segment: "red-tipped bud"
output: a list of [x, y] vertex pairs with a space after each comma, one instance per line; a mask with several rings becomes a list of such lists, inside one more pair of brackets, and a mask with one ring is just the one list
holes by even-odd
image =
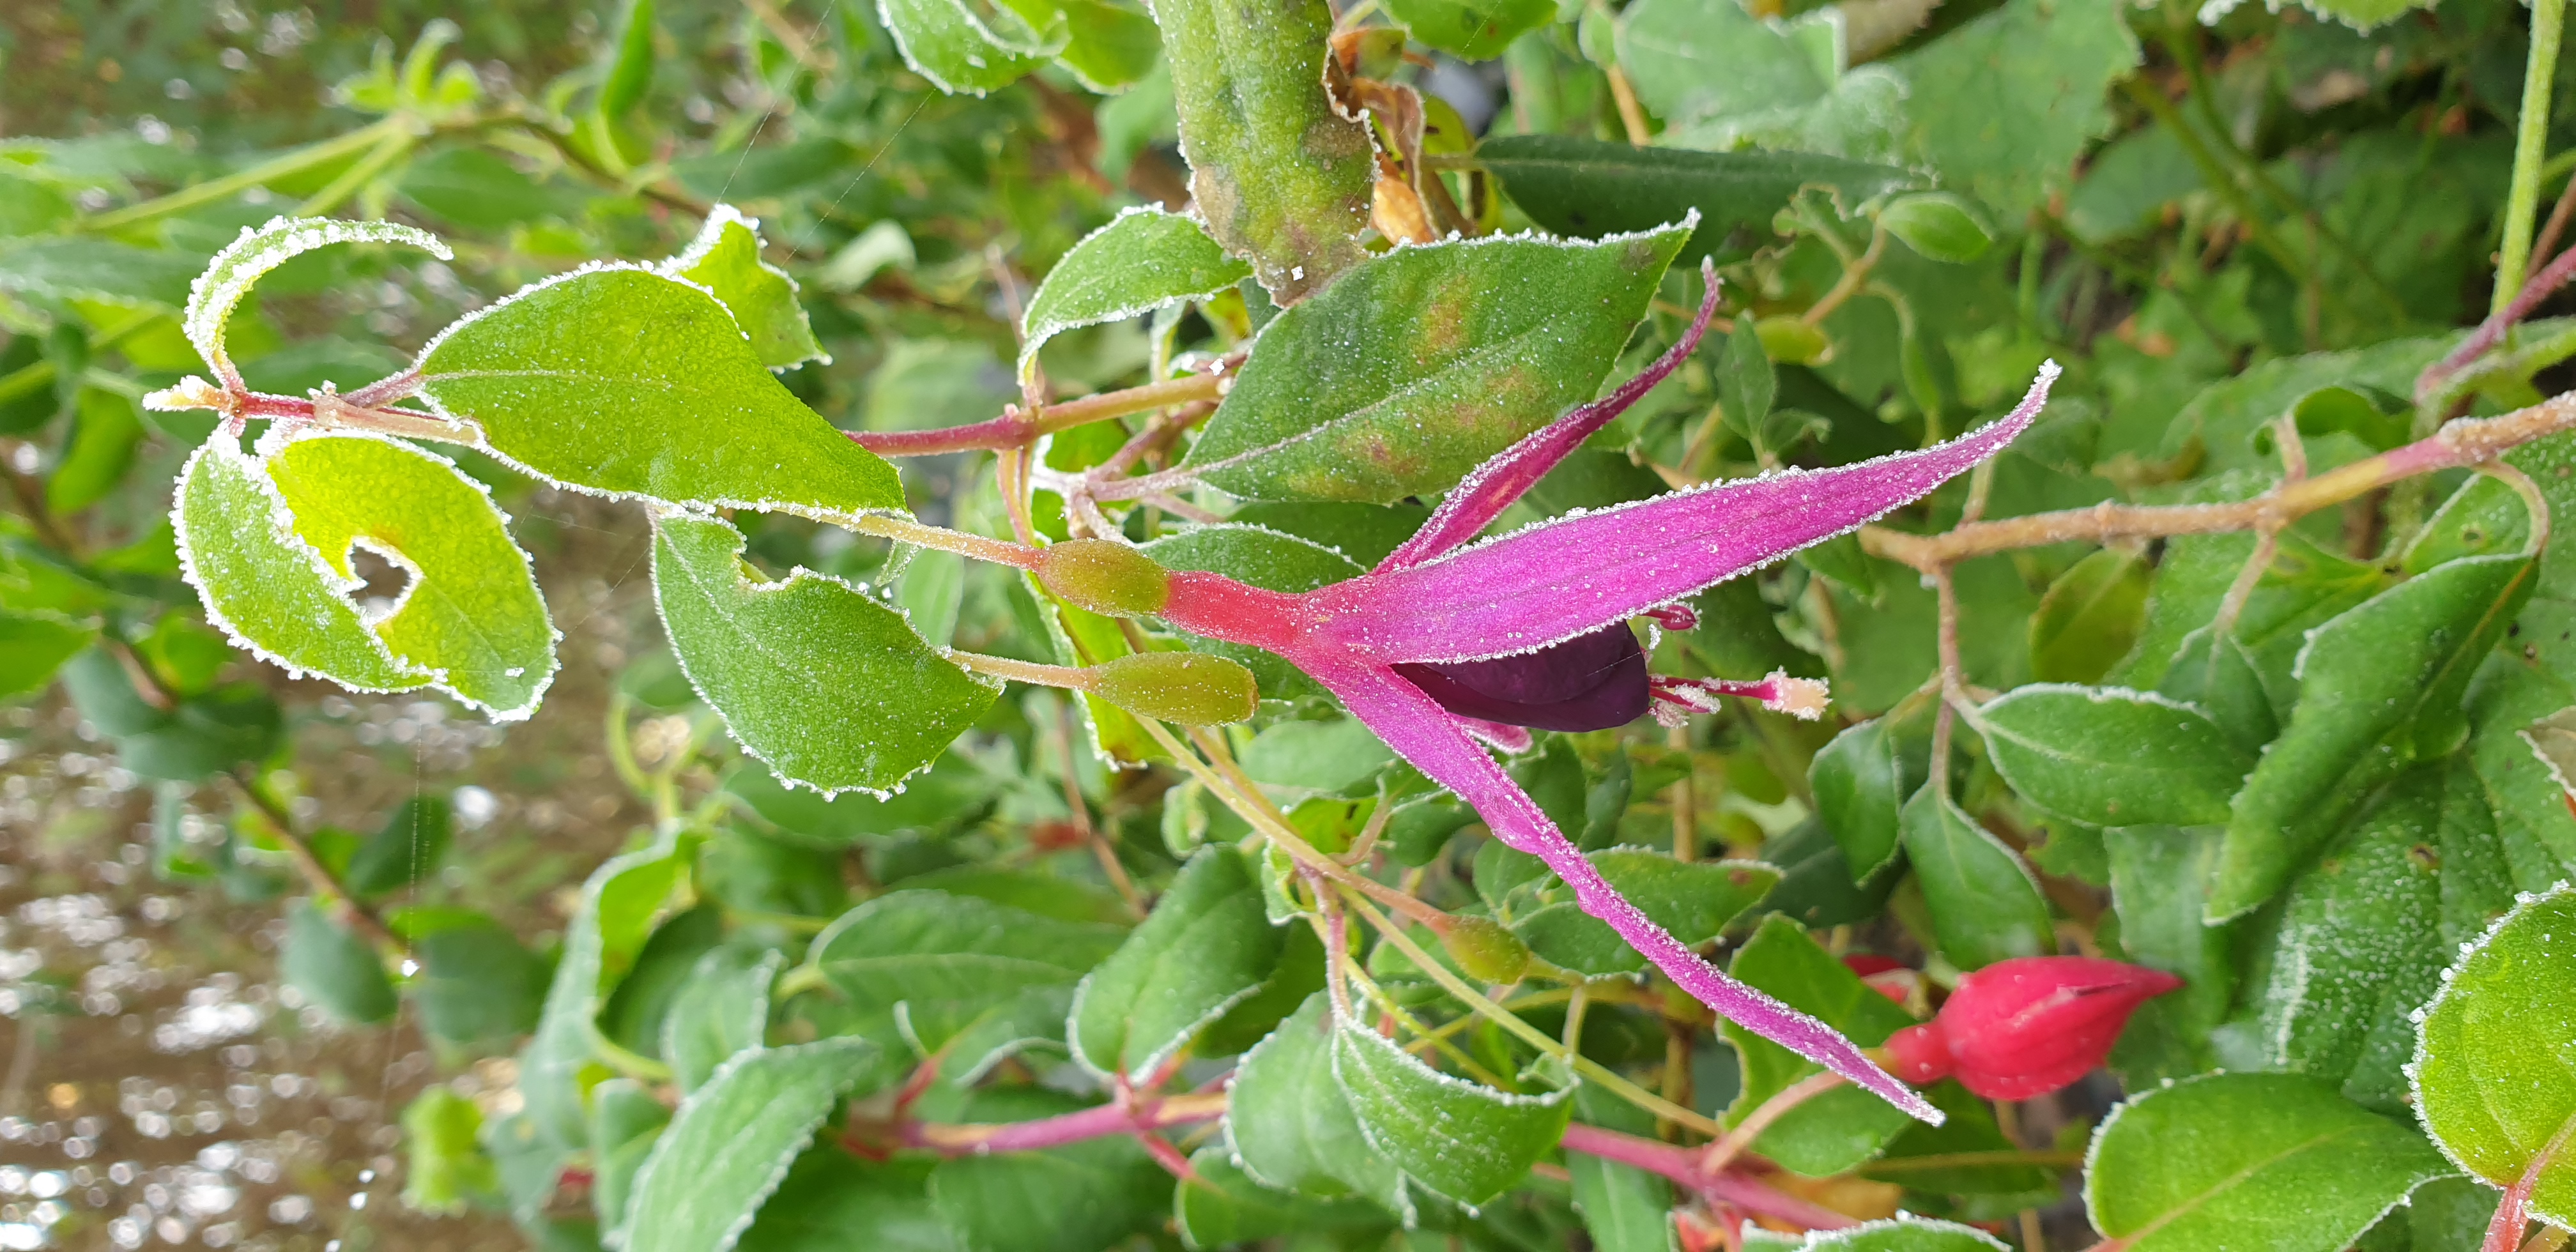
[[2003, 961], [1965, 976], [1931, 1023], [1898, 1032], [1886, 1045], [1900, 1075], [1917, 1082], [1953, 1073], [1970, 1091], [1988, 1099], [2027, 1099], [2062, 1089], [2103, 1063], [2132, 1012], [2143, 1002], [2184, 985], [2171, 974], [2107, 960], [2077, 957], [2030, 957]]

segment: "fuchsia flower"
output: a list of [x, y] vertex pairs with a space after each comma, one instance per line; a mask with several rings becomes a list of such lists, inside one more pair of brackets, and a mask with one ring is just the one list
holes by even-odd
[[1705, 708], [1720, 694], [1747, 696], [1813, 716], [1823, 705], [1820, 685], [1779, 675], [1754, 683], [1651, 678], [1627, 620], [1643, 615], [1676, 622], [1675, 602], [1914, 501], [2003, 447], [2034, 420], [2058, 371], [2051, 362], [2007, 418], [1947, 444], [1858, 464], [1734, 480], [1548, 522], [1480, 543], [1476, 537], [1546, 472], [1686, 360], [1714, 312], [1714, 290], [1688, 334], [1665, 356], [1605, 398], [1579, 407], [1484, 463], [1451, 492], [1422, 529], [1369, 574], [1302, 594], [1275, 593], [1208, 572], [1173, 573], [1158, 614], [1184, 631], [1276, 652], [1331, 691], [1398, 754], [1469, 802], [1504, 844], [1539, 857], [1573, 890], [1582, 909], [1610, 925], [1668, 976], [1718, 1013], [1823, 1065], [1931, 1123], [1941, 1114], [1827, 1026], [1729, 978], [1664, 932], [1607, 883], [1476, 740], [1525, 748], [1527, 727], [1589, 729], [1625, 724], [1655, 701]]
[[2050, 1093], [2069, 1085], [2103, 1063], [2130, 1016], [2141, 1003], [2184, 985], [2177, 976], [2105, 959], [2074, 957], [2028, 957], [2003, 961], [1966, 975], [1932, 1021], [1896, 1032], [1884, 1045], [1898, 1075], [1919, 1084], [1955, 1075], [1971, 1092], [1988, 1099], [2020, 1100]]

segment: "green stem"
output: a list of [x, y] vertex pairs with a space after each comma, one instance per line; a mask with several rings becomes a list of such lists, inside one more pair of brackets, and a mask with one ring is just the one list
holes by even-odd
[[2531, 40], [2524, 84], [2514, 164], [2491, 309], [2500, 311], [2522, 288], [2527, 272], [2546, 155], [2550, 103], [2563, 30], [2564, 0], [2531, 0], [2532, 16]]
[[75, 228], [92, 232], [113, 231], [230, 197], [241, 191], [302, 172], [380, 142], [387, 133], [400, 130], [406, 124], [399, 116], [390, 116], [358, 130], [297, 149], [244, 170], [127, 207], [80, 220]]
[[[35, 362], [0, 376], [0, 404], [5, 404], [47, 388], [53, 383], [57, 370], [54, 362], [49, 359]], [[119, 343], [150, 324], [162, 315], [156, 312], [147, 311], [138, 313], [90, 338], [89, 345], [93, 352], [102, 351]]]
[[403, 131], [395, 131], [386, 135], [373, 149], [296, 208], [295, 217], [318, 216], [329, 213], [344, 200], [355, 194], [387, 167], [410, 151], [416, 141], [412, 135]]

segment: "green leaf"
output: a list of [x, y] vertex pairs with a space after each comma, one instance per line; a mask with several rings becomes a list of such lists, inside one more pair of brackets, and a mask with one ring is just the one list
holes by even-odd
[[727, 1063], [683, 1102], [634, 1180], [634, 1194], [623, 1252], [723, 1252], [732, 1247], [843, 1093], [875, 1091], [894, 1074], [878, 1049], [864, 1040], [834, 1037], [809, 1044], [744, 1053]]
[[102, 239], [44, 237], [0, 242], [0, 291], [59, 300], [93, 301], [133, 308], [179, 309], [189, 298], [190, 288], [203, 268], [194, 257], [167, 250], [148, 249]]
[[931, 1162], [898, 1160], [877, 1164], [863, 1162], [839, 1145], [821, 1145], [801, 1154], [735, 1245], [737, 1252], [925, 1252], [954, 1252], [956, 1242], [931, 1206], [926, 1188]]
[[761, 1047], [766, 1036], [772, 984], [785, 957], [777, 951], [758, 952], [722, 945], [703, 954], [672, 1001], [663, 1021], [659, 1055], [672, 1068], [673, 1080], [683, 1093], [693, 1091], [708, 1081], [724, 1062], [744, 1050]]
[[1524, 239], [1483, 239], [1405, 248], [1359, 265], [1322, 295], [1288, 310], [1266, 326], [1231, 390], [1186, 459], [1205, 481], [1241, 498], [1387, 502], [1449, 488], [1465, 472], [1575, 403], [1592, 398], [1686, 235], [1683, 228], [1587, 244]]
[[687, 250], [663, 263], [663, 271], [706, 288], [730, 311], [761, 363], [776, 371], [814, 361], [829, 365], [831, 360], [814, 336], [797, 295], [798, 285], [785, 271], [761, 259], [757, 219], [746, 217], [730, 205], [717, 204]]
[[191, 783], [235, 765], [266, 760], [277, 746], [282, 730], [282, 715], [275, 701], [257, 684], [232, 684], [181, 699], [175, 708], [163, 710], [144, 702], [123, 664], [96, 646], [67, 661], [59, 674], [81, 717], [116, 740], [120, 765], [146, 778]]
[[2115, 120], [2106, 97], [2108, 86], [2140, 64], [2140, 46], [2117, 7], [2057, 4], [2046, 0], [2012, 0], [1899, 58], [1895, 65], [1910, 81], [1905, 147], [1939, 172], [1945, 185], [1974, 196], [2006, 220], [2017, 220], [2071, 184], [2074, 162]]
[[1811, 1232], [1801, 1239], [1748, 1227], [1743, 1244], [1744, 1252], [1916, 1252], [2002, 1252], [2010, 1246], [1978, 1229], [1949, 1222], [1911, 1217], [1866, 1222], [1841, 1230]]
[[502, 721], [521, 720], [533, 712], [556, 671], [555, 632], [536, 584], [529, 558], [513, 542], [487, 488], [440, 457], [389, 439], [362, 435], [315, 434], [291, 439], [269, 453], [264, 466], [293, 515], [296, 534], [318, 554], [334, 584], [356, 585], [349, 554], [360, 545], [402, 565], [412, 577], [394, 609], [366, 623], [398, 665]]
[[1557, 14], [1552, 0], [1390, 0], [1386, 11], [1421, 43], [1470, 61], [1491, 60], [1522, 35], [1552, 22]]
[[1248, 1176], [1260, 1184], [1318, 1199], [1364, 1196], [1393, 1214], [1411, 1215], [1402, 1173], [1365, 1136], [1334, 1072], [1335, 1028], [1328, 994], [1318, 989], [1265, 1039], [1243, 1056], [1231, 1085], [1225, 1126], [1228, 1143]]
[[400, 243], [427, 251], [442, 260], [453, 260], [453, 252], [436, 237], [416, 228], [385, 222], [358, 222], [321, 218], [293, 218], [278, 216], [256, 229], [245, 227], [235, 241], [214, 256], [192, 286], [182, 317], [183, 332], [220, 381], [235, 372], [223, 339], [232, 314], [260, 277], [299, 254], [333, 244], [360, 242]]
[[2340, 1085], [2344, 1096], [2379, 1111], [2402, 1114], [2405, 1091], [2400, 1069], [2411, 1046], [2410, 1016], [2433, 995], [2441, 962], [2439, 833], [2442, 773], [2419, 769], [2380, 798], [2286, 890], [2252, 941], [2254, 956], [2238, 1017], [2213, 1039], [2227, 1068], [2297, 1071]]
[[723, 522], [669, 513], [656, 520], [654, 572], [655, 599], [676, 654], [701, 696], [723, 716], [733, 737], [780, 776], [828, 795], [857, 789], [883, 795], [926, 766], [993, 702], [998, 688], [954, 665], [917, 636], [901, 614], [840, 580], [799, 568], [779, 582], [764, 582], [742, 561], [743, 536]]
[[2287, 728], [2259, 761], [2234, 802], [2220, 873], [2210, 904], [2212, 919], [2235, 917], [2270, 898], [2361, 798], [2363, 789], [2409, 759], [2428, 759], [2455, 750], [2469, 732], [2462, 699], [2470, 677], [2530, 594], [2534, 563], [2521, 557], [2495, 556], [2455, 560], [2392, 588], [2312, 632], [2302, 656], [2300, 697]]
[[1413, 1182], [1463, 1205], [1480, 1205], [1517, 1186], [1533, 1163], [1553, 1148], [1571, 1118], [1571, 1088], [1535, 1097], [1501, 1092], [1434, 1071], [1395, 1043], [1354, 1022], [1335, 1029], [1332, 1068], [1365, 1139]]
[[[1820, 1020], [1860, 1046], [1876, 1047], [1897, 1030], [1915, 1023], [1911, 1015], [1864, 982], [1794, 922], [1774, 914], [1737, 950], [1728, 970], [1734, 977]], [[1912, 1122], [1903, 1112], [1857, 1088], [1842, 1085], [1800, 1103], [1757, 1137], [1752, 1149], [1791, 1170], [1812, 1177], [1828, 1177], [1848, 1171], [1876, 1154]], [[1727, 1119], [1737, 1123], [1777, 1093], [1822, 1070], [1796, 1053], [1729, 1022], [1723, 1028], [1741, 1060], [1742, 1087]]]
[[460, 1044], [511, 1039], [537, 1025], [545, 1002], [550, 972], [548, 963], [495, 923], [478, 916], [462, 925], [446, 925], [418, 937], [413, 947], [420, 969], [411, 987], [424, 1030], [436, 1038]]
[[311, 901], [304, 901], [289, 912], [288, 929], [280, 950], [280, 970], [287, 983], [338, 1019], [353, 1023], [372, 1023], [391, 1018], [397, 1006], [396, 996], [378, 953], [367, 940], [331, 919]]
[[624, 1245], [635, 1180], [674, 1115], [644, 1085], [632, 1078], [618, 1077], [600, 1082], [590, 1090], [590, 1145], [592, 1156], [591, 1204], [601, 1230], [601, 1243], [613, 1247]]
[[591, 1062], [598, 1036], [596, 1021], [607, 992], [632, 964], [686, 865], [677, 841], [612, 858], [593, 872], [582, 888], [580, 903], [565, 930], [561, 953], [534, 1036], [521, 1056], [519, 1089], [539, 1130], [556, 1144], [570, 1146], [586, 1142], [580, 1071]]
[[1208, 847], [1193, 855], [1147, 917], [1106, 961], [1081, 980], [1067, 1034], [1075, 1059], [1098, 1074], [1141, 1077], [1153, 1073], [1204, 1026], [1259, 989], [1278, 962], [1285, 938], [1266, 916], [1260, 888], [1235, 849]]
[[73, 425], [68, 445], [45, 485], [45, 506], [57, 515], [72, 515], [106, 498], [123, 481], [146, 434], [133, 398], [99, 388], [82, 388], [73, 411]]
[[1068, 33], [1060, 21], [1041, 31], [1011, 5], [974, 3], [970, 0], [878, 0], [877, 14], [908, 65], [945, 93], [981, 95], [1009, 84], [1037, 67], [1042, 60], [1064, 47]]
[[1067, 23], [1067, 44], [1057, 55], [1057, 63], [1071, 71], [1087, 88], [1101, 95], [1114, 95], [1142, 81], [1159, 67], [1161, 48], [1160, 35], [1146, 7], [1131, 0], [1057, 0]]
[[2430, 1145], [2412, 1129], [2346, 1101], [2317, 1080], [2289, 1075], [2218, 1074], [2188, 1080], [2138, 1096], [2116, 1109], [2096, 1133], [2088, 1157], [2085, 1197], [2093, 1227], [2136, 1252], [2195, 1252], [2218, 1247], [2259, 1247], [2268, 1252], [2336, 1252], [2422, 1184], [2452, 1171]]
[[2166, 669], [2158, 693], [2202, 710], [2241, 752], [2257, 753], [2277, 736], [2280, 725], [2255, 662], [2236, 635], [2214, 636], [2206, 628], [2189, 634]]
[[2030, 624], [2032, 677], [2038, 682], [2097, 683], [2132, 649], [2141, 631], [2150, 583], [2148, 565], [2138, 553], [2107, 547], [2080, 560], [2051, 584]]
[[344, 881], [354, 893], [371, 896], [419, 884], [433, 872], [444, 855], [453, 833], [452, 812], [448, 800], [428, 793], [417, 793], [396, 805], [378, 831], [357, 846], [344, 873]]
[[1767, 20], [1721, 0], [1641, 0], [1621, 13], [1615, 32], [1616, 61], [1632, 81], [1638, 99], [1675, 129], [1710, 120], [1793, 110], [1825, 98], [1844, 71], [1840, 22], [1810, 17], [1791, 21]]
[[2228, 819], [2230, 799], [2253, 764], [2203, 711], [2151, 693], [2056, 684], [2031, 684], [1988, 702], [1973, 718], [1998, 771], [2017, 793], [2044, 809], [2096, 826], [2213, 824]]
[[781, 386], [723, 303], [694, 285], [649, 268], [607, 265], [535, 284], [454, 324], [427, 345], [415, 367], [421, 392], [441, 416], [473, 421], [487, 449], [516, 467], [560, 484], [601, 494], [685, 504], [837, 515], [904, 507], [903, 491], [892, 467], [850, 441]]
[[[2576, 1077], [2564, 1063], [2567, 1023], [2576, 1017], [2576, 985], [2567, 976], [2576, 937], [2576, 893], [2563, 885], [2542, 896], [2522, 896], [2514, 910], [2467, 949], [2444, 975], [2440, 991], [2422, 1013], [2410, 1075], [2417, 1115], [2452, 1161], [2492, 1186], [2507, 1186], [2524, 1176], [2542, 1150], [2560, 1139], [2576, 1112]], [[2576, 1157], [2561, 1151], [2542, 1167], [2529, 1204], [2532, 1214], [2562, 1228], [2576, 1223]]]
[[1919, 742], [1909, 740], [1879, 717], [1845, 729], [1812, 758], [1808, 777], [1818, 817], [1832, 833], [1855, 880], [1875, 876], [1893, 860], [1899, 847], [1899, 817], [1907, 799], [1922, 786], [1928, 773], [1928, 756]]
[[735, 769], [724, 779], [723, 790], [783, 837], [819, 849], [841, 849], [874, 837], [941, 833], [960, 823], [980, 817], [999, 783], [960, 756], [943, 755], [930, 769], [907, 780], [901, 792], [883, 799], [857, 792], [826, 796], [780, 783], [774, 773], [756, 764]]
[[[1677, 1245], [1672, 1221], [1673, 1185], [1660, 1175], [1585, 1153], [1566, 1152], [1564, 1160], [1572, 1181], [1573, 1201], [1597, 1252], [1673, 1252]], [[1584, 1122], [1650, 1138], [1655, 1133], [1652, 1116], [1593, 1085], [1587, 1084], [1577, 1089], [1576, 1104]]]
[[[929, 1190], [936, 1210], [950, 1230], [958, 1252], [1094, 1252], [1115, 1246], [1149, 1223], [1158, 1227], [1170, 1217], [1171, 1181], [1132, 1140], [1112, 1136], [1039, 1152], [1008, 1152], [943, 1161], [932, 1173]], [[966, 1107], [966, 1119], [985, 1122], [1021, 1120], [1072, 1111], [1075, 1105], [1056, 1093], [1027, 1088], [984, 1092]]]
[[461, 1212], [469, 1201], [495, 1195], [500, 1187], [493, 1161], [483, 1153], [477, 1141], [483, 1124], [479, 1110], [472, 1100], [441, 1084], [424, 1088], [403, 1111], [401, 1119], [404, 1135], [404, 1205], [417, 1211], [445, 1215]]
[[1209, 1144], [1192, 1155], [1189, 1163], [1196, 1178], [1180, 1181], [1174, 1189], [1174, 1217], [1185, 1245], [1194, 1249], [1214, 1249], [1317, 1231], [1379, 1231], [1394, 1224], [1385, 1210], [1358, 1200], [1323, 1201], [1267, 1187], [1248, 1176], [1222, 1144]]
[[2432, 7], [2432, 0], [2300, 0], [2302, 6], [2319, 15], [2335, 19], [2364, 32], [2415, 10]]
[[1367, 220], [1376, 160], [1366, 128], [1339, 115], [1322, 81], [1334, 14], [1323, 0], [1298, 0], [1250, 9], [1209, 0], [1161, 0], [1153, 6], [1171, 74], [1182, 154], [1190, 167], [1194, 208], [1226, 251], [1250, 261], [1260, 282], [1282, 306], [1292, 306], [1331, 282], [1365, 257], [1355, 237]]
[[[1781, 879], [1781, 870], [1765, 863], [1737, 860], [1682, 862], [1661, 851], [1625, 846], [1586, 853], [1608, 882], [1656, 923], [1685, 944], [1697, 944], [1716, 937], [1729, 922], [1763, 898]], [[1544, 904], [1511, 919], [1510, 928], [1539, 956], [1575, 972], [1599, 976], [1643, 970], [1645, 960], [1605, 923], [1584, 912], [1567, 891], [1541, 888], [1536, 897]]]
[[2148, 826], [2105, 831], [2120, 945], [2127, 960], [2184, 978], [2183, 990], [2145, 1002], [2129, 1035], [2144, 1039], [2152, 1029], [2164, 1031], [2177, 1039], [2178, 1062], [2165, 1069], [2163, 1060], [2130, 1052], [2127, 1035], [2112, 1061], [2135, 1090], [2150, 1078], [2183, 1077], [2215, 1068], [2205, 1046], [2208, 1033], [2230, 1009], [2236, 982], [2236, 964], [2229, 929], [2205, 924], [2206, 900], [2220, 845], [2220, 832], [2210, 827], [2182, 828]]
[[854, 908], [816, 936], [806, 961], [841, 994], [870, 1033], [891, 1043], [908, 1043], [923, 1053], [934, 1052], [988, 1011], [1034, 986], [1071, 986], [1116, 948], [1123, 934], [1113, 926], [1062, 921], [974, 898], [937, 891], [905, 890], [879, 897]]
[[2045, 954], [2055, 949], [2049, 908], [2029, 870], [2013, 852], [1947, 796], [1928, 785], [1906, 804], [1900, 819], [1903, 844], [1920, 883], [1943, 957], [1962, 970], [1973, 970], [2004, 959]]
[[1396, 757], [1363, 723], [1345, 716], [1326, 721], [1282, 721], [1263, 729], [1239, 755], [1245, 774], [1257, 782], [1339, 792], [1374, 776]]
[[94, 627], [63, 615], [45, 611], [22, 611], [0, 608], [0, 699], [11, 698], [44, 689], [65, 662], [88, 647], [97, 634]]
[[399, 186], [402, 197], [445, 223], [471, 231], [503, 234], [514, 226], [548, 217], [578, 221], [589, 196], [562, 183], [537, 181], [497, 152], [478, 146], [454, 146], [410, 162], [402, 172]]
[[355, 691], [402, 691], [425, 685], [428, 679], [399, 663], [347, 597], [348, 583], [336, 580], [318, 552], [294, 530], [294, 518], [261, 463], [243, 456], [232, 439], [216, 438], [194, 452], [179, 475], [172, 515], [185, 578], [198, 592], [210, 621], [237, 646], [298, 676], [315, 672]]
[[1249, 267], [1227, 255], [1193, 217], [1149, 208], [1129, 208], [1108, 224], [1082, 239], [1055, 264], [1030, 298], [1022, 320], [1023, 338], [1017, 366], [1026, 372], [1047, 340], [1066, 330], [1133, 318], [1182, 300], [1213, 296], [1251, 275]]
[[657, 1060], [664, 1025], [678, 995], [699, 960], [722, 941], [725, 918], [720, 905], [703, 899], [696, 905], [674, 913], [657, 924], [601, 1008], [597, 1021], [601, 1037], [625, 1051]]

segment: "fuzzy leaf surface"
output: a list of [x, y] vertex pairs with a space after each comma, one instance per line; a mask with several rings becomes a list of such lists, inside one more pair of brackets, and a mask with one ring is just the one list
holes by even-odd
[[[2418, 1116], [2454, 1162], [2500, 1188], [2523, 1176], [2539, 1153], [2576, 1117], [2576, 1075], [2566, 1064], [2576, 1019], [2576, 987], [2566, 975], [2576, 957], [2576, 891], [2562, 886], [2543, 896], [2528, 896], [2454, 964], [2422, 1018], [2411, 1078]], [[2576, 1158], [2562, 1149], [2541, 1171], [2529, 1206], [2533, 1215], [2563, 1227], [2576, 1222]]]
[[664, 264], [667, 271], [710, 290], [732, 315], [762, 363], [774, 370], [830, 358], [813, 335], [794, 280], [784, 271], [762, 259], [758, 223], [726, 205], [718, 205], [688, 249]]
[[863, 1039], [831, 1038], [808, 1044], [742, 1053], [685, 1099], [636, 1176], [623, 1252], [728, 1252], [843, 1093], [875, 1091], [894, 1072], [874, 1045]]
[[2011, 850], [1957, 804], [1928, 785], [1907, 803], [1900, 820], [1903, 844], [1918, 877], [1943, 955], [1962, 970], [1973, 970], [2000, 960], [2051, 953], [2055, 947], [2049, 908], [2029, 870]]
[[1286, 937], [1267, 918], [1260, 888], [1232, 847], [1207, 847], [1194, 854], [1145, 920], [1082, 984], [1068, 1035], [1078, 1060], [1101, 1074], [1148, 1075], [1202, 1027], [1257, 990], [1275, 968]]
[[2253, 762], [2231, 743], [2219, 726], [2199, 710], [2168, 699], [2121, 689], [2033, 683], [1987, 703], [1974, 718], [2000, 774], [2024, 797], [2043, 808], [2095, 826], [2212, 824], [2227, 820], [2230, 800]]
[[1332, 1065], [1364, 1137], [1412, 1180], [1461, 1204], [1482, 1204], [1517, 1186], [1532, 1164], [1556, 1144], [1573, 1112], [1570, 1088], [1535, 1097], [1502, 1092], [1440, 1073], [1370, 1029], [1347, 1023], [1335, 1032]]
[[1250, 268], [1226, 253], [1193, 218], [1152, 208], [1130, 209], [1080, 241], [1058, 261], [1030, 297], [1024, 317], [1019, 366], [1025, 371], [1049, 338], [1070, 329], [1136, 317], [1184, 299], [1214, 295], [1250, 275]]

